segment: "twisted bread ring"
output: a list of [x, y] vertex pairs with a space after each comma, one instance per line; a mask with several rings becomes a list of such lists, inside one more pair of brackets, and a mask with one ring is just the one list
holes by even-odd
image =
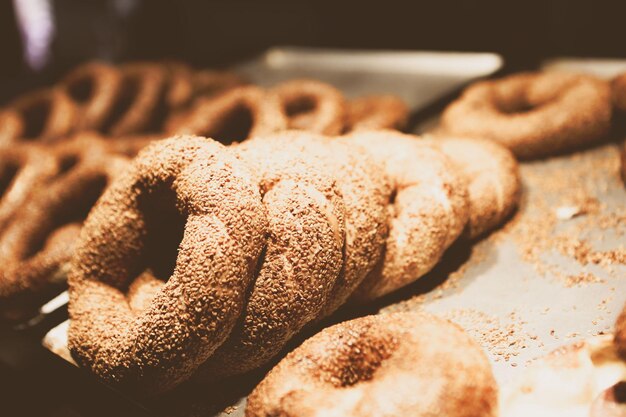
[[29, 144], [16, 144], [9, 147], [0, 147], [0, 187], [2, 191], [0, 198], [0, 235], [37, 189], [39, 187], [45, 187], [48, 182], [57, 172], [57, 165], [54, 157], [49, 153]]
[[429, 145], [419, 141], [417, 137], [403, 134], [397, 131], [359, 131], [347, 136], [346, 140], [365, 148], [376, 161], [383, 166], [392, 184], [392, 194], [389, 200], [389, 209], [392, 217], [385, 248], [384, 258], [379, 264], [365, 279], [353, 294], [353, 300], [363, 302], [385, 295], [416, 280], [430, 270], [439, 260], [443, 253], [462, 232], [468, 219], [467, 191], [465, 181], [458, 169], [445, 155]]
[[190, 134], [203, 135], [214, 138], [225, 143], [244, 140], [250, 137], [267, 135], [286, 128], [287, 120], [281, 108], [280, 102], [274, 94], [268, 94], [258, 87], [248, 86], [232, 89], [213, 99], [198, 99], [189, 113], [171, 118], [165, 129], [172, 134]]
[[613, 101], [615, 107], [623, 112], [626, 112], [626, 73], [622, 73], [614, 78], [611, 82], [611, 86]]
[[405, 128], [408, 121], [409, 109], [405, 102], [396, 96], [390, 95], [372, 95], [358, 98], [353, 100], [348, 103], [347, 122], [344, 130], [348, 131], [366, 129], [390, 129], [401, 130]]
[[268, 214], [269, 227], [265, 255], [242, 316], [229, 338], [198, 371], [201, 379], [213, 379], [244, 372], [257, 368], [276, 355], [303, 326], [317, 318], [326, 302], [342, 266], [345, 235], [344, 204], [333, 176], [326, 174], [328, 165], [314, 155], [301, 153], [285, 146], [281, 136], [263, 140], [250, 140], [235, 148], [238, 155], [252, 167], [260, 187], [262, 198]]
[[277, 95], [281, 102], [287, 118], [288, 128], [306, 130], [311, 132], [332, 135], [340, 134], [344, 125], [346, 114], [346, 104], [343, 96], [339, 90], [328, 84], [315, 80], [302, 79], [284, 82], [274, 87], [271, 91]]
[[163, 112], [158, 108], [163, 106], [163, 96], [166, 90], [166, 74], [162, 67], [153, 64], [143, 63], [134, 63], [121, 66], [122, 82], [116, 95], [115, 100], [108, 112], [106, 117], [101, 126], [101, 130], [111, 136], [119, 136], [142, 132], [150, 128], [156, 118], [161, 117]]
[[442, 116], [442, 126], [445, 132], [453, 136], [466, 136], [484, 138], [499, 142], [511, 149], [516, 156], [523, 158], [532, 158], [544, 156], [589, 144], [603, 137], [609, 131], [611, 118], [611, 92], [607, 83], [592, 76], [553, 72], [525, 73], [510, 76], [499, 80], [479, 82], [469, 87], [459, 99], [446, 108]]
[[413, 416], [417, 417], [436, 416], [444, 417], [497, 416], [497, 386], [487, 358], [476, 343], [458, 327], [449, 322], [430, 315], [411, 313], [390, 314], [364, 317], [346, 322], [324, 329], [290, 353], [269, 372], [248, 398], [245, 417], [279, 416]]
[[[59, 144], [49, 150], [45, 159], [30, 162], [38, 165], [42, 162], [48, 164], [45, 182], [32, 189], [31, 195], [23, 204], [0, 236], [0, 257], [3, 267], [0, 277], [0, 298], [4, 315], [13, 318], [25, 313], [50, 292], [56, 290], [65, 279], [67, 265], [73, 252], [81, 223], [106, 186], [125, 165], [126, 161], [97, 150], [97, 144], [93, 143], [88, 147], [81, 140]], [[39, 157], [44, 151], [33, 151], [32, 157]]]
[[26, 141], [33, 141], [52, 142], [69, 133], [73, 127], [76, 119], [76, 110], [71, 100], [61, 89], [54, 88], [52, 89], [42, 90], [24, 95], [13, 102], [10, 107], [0, 114], [0, 120], [9, 125], [3, 128], [1, 138], [3, 144], [19, 140]]
[[[267, 224], [265, 211], [250, 171], [219, 144], [202, 138], [180, 137], [158, 142], [143, 150], [122, 177], [107, 190], [86, 221], [70, 272], [70, 312], [69, 347], [78, 362], [106, 380], [140, 392], [158, 392], [172, 387], [184, 380], [225, 340], [242, 311], [246, 290], [252, 279], [262, 248]], [[129, 303], [125, 291], [136, 277], [146, 273], [165, 278], [171, 275], [148, 303]], [[158, 231], [178, 247], [176, 259], [159, 249]], [[174, 216], [173, 221], [163, 223], [163, 216]], [[131, 305], [143, 305], [143, 310], [133, 311]]]
[[520, 183], [517, 163], [511, 152], [506, 148], [496, 143], [487, 140], [464, 138], [438, 138], [430, 142], [448, 156], [460, 169], [468, 181], [469, 217], [467, 228], [467, 237], [473, 239], [481, 236], [499, 226], [514, 210], [518, 203], [520, 194]]
[[368, 151], [348, 140], [329, 138], [307, 132], [293, 131], [275, 135], [279, 142], [288, 147], [327, 161], [328, 171], [334, 174], [343, 198], [346, 209], [346, 240], [344, 249], [345, 255], [344, 265], [320, 317], [326, 317], [342, 305], [377, 263], [381, 255], [388, 232], [389, 212], [387, 206], [392, 190], [383, 166], [370, 156]]
[[61, 82], [60, 88], [72, 99], [78, 108], [76, 119], [73, 128], [74, 130], [97, 129], [101, 128], [113, 107], [122, 86], [122, 76], [116, 68], [100, 62], [91, 62], [78, 67], [67, 75]]

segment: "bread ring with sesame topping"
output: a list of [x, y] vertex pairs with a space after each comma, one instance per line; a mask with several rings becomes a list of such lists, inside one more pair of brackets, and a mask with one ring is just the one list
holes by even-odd
[[56, 160], [49, 152], [27, 143], [20, 143], [5, 147], [0, 147], [0, 181], [2, 192], [0, 196], [0, 236], [7, 226], [24, 206], [29, 199], [40, 187], [44, 187], [58, 173], [58, 166]]
[[22, 200], [22, 204], [0, 234], [0, 257], [3, 267], [0, 277], [0, 301], [3, 316], [14, 319], [29, 313], [44, 299], [65, 285], [67, 269], [82, 222], [104, 189], [127, 163], [125, 158], [113, 156], [105, 152], [104, 147], [92, 141], [72, 141], [58, 144], [51, 148], [36, 148], [31, 150], [31, 160], [21, 167], [19, 176], [24, 176], [28, 170], [46, 169], [46, 176], [41, 182], [31, 185], [29, 196]]
[[13, 101], [10, 106], [0, 113], [0, 120], [9, 125], [2, 128], [1, 145], [17, 141], [28, 141], [53, 142], [68, 134], [74, 127], [77, 114], [77, 109], [72, 101], [62, 89], [52, 88], [26, 94]]
[[287, 128], [287, 120], [277, 96], [266, 92], [258, 87], [252, 86], [245, 86], [232, 89], [212, 99], [198, 99], [189, 112], [172, 117], [167, 123], [166, 130], [171, 134], [186, 134], [201, 135], [213, 138], [223, 143], [238, 142], [256, 136], [267, 135]]
[[346, 416], [467, 417], [471, 416], [492, 417], [497, 416], [497, 385], [486, 356], [472, 339], [456, 325], [431, 315], [412, 313], [395, 313], [364, 317], [341, 323], [323, 330], [300, 345], [273, 368], [248, 397], [245, 415], [249, 417], [291, 416]]
[[610, 129], [612, 108], [610, 87], [607, 82], [588, 75], [554, 72], [522, 73], [496, 80], [475, 83], [464, 91], [460, 98], [448, 106], [442, 115], [441, 124], [443, 132], [452, 136], [465, 136], [483, 138], [496, 141], [511, 149], [516, 156], [525, 159], [541, 157], [591, 144], [603, 138]]
[[462, 233], [469, 216], [466, 182], [461, 172], [446, 155], [417, 137], [390, 130], [358, 131], [344, 137], [353, 145], [365, 148], [373, 159], [383, 166], [392, 186], [392, 192], [388, 200], [391, 217], [383, 258], [379, 264], [365, 279], [353, 294], [352, 299], [361, 302], [371, 300], [385, 295], [416, 280], [430, 270], [439, 260], [445, 251]]
[[405, 128], [408, 121], [409, 113], [409, 109], [406, 103], [397, 96], [389, 95], [372, 95], [362, 97], [352, 100], [348, 103], [348, 113], [345, 131], [368, 129], [390, 129], [401, 130]]
[[[265, 239], [267, 224], [266, 213], [251, 171], [229, 151], [214, 141], [196, 137], [177, 137], [155, 143], [142, 150], [122, 176], [108, 188], [85, 222], [69, 274], [70, 296], [70, 323], [68, 345], [76, 361], [106, 381], [139, 394], [164, 391], [187, 379], [215, 350], [227, 337], [242, 311], [247, 290], [252, 281]], [[136, 278], [153, 289], [153, 297], [144, 302], [130, 302], [128, 292]]]
[[467, 180], [469, 204], [469, 219], [466, 232], [467, 237], [471, 239], [477, 238], [492, 230], [504, 222], [516, 208], [521, 194], [521, 187], [517, 162], [511, 152], [506, 148], [494, 142], [486, 140], [466, 138], [443, 138], [433, 138], [430, 142], [450, 158], [459, 168]]
[[115, 68], [102, 62], [89, 62], [78, 67], [69, 73], [60, 83], [60, 87], [73, 101], [77, 107], [77, 116], [72, 130], [76, 131], [101, 128], [113, 107], [122, 86], [122, 74]]
[[369, 272], [374, 268], [382, 253], [389, 226], [389, 211], [387, 206], [391, 192], [391, 184], [382, 165], [363, 148], [355, 145], [348, 140], [326, 137], [312, 133], [297, 131], [285, 131], [271, 137], [285, 146], [323, 159], [328, 165], [327, 171], [333, 172], [343, 198], [346, 209], [346, 234], [344, 266], [338, 278], [320, 317], [327, 317], [344, 303]]
[[286, 145], [281, 137], [272, 137], [265, 140], [250, 140], [234, 148], [239, 157], [252, 167], [268, 214], [269, 227], [265, 255], [241, 318], [228, 339], [198, 371], [201, 379], [213, 379], [246, 372], [262, 365], [278, 354], [288, 341], [308, 323], [316, 319], [327, 300], [343, 265], [343, 252], [345, 237], [344, 203], [334, 177], [324, 160], [312, 154], [300, 152]]
[[346, 114], [346, 105], [345, 100], [341, 92], [331, 85], [315, 80], [301, 79], [284, 82], [275, 86], [271, 91], [277, 95], [287, 116], [288, 128], [308, 131], [321, 134], [334, 135], [341, 133], [345, 122]]

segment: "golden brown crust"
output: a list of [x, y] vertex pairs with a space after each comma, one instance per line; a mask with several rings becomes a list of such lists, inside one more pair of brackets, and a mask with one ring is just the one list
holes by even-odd
[[317, 318], [326, 302], [342, 266], [345, 236], [344, 203], [333, 176], [324, 160], [289, 147], [280, 135], [264, 139], [247, 141], [235, 148], [237, 155], [252, 167], [268, 216], [269, 227], [265, 255], [241, 318], [228, 339], [199, 370], [199, 378], [215, 379], [248, 371], [257, 368], [276, 355], [303, 326]]
[[[0, 275], [0, 300], [3, 307], [3, 315], [16, 317], [27, 312], [51, 291], [57, 290], [64, 284], [67, 265], [72, 255], [82, 221], [107, 185], [126, 164], [126, 160], [108, 155], [98, 143], [81, 141], [60, 143], [51, 148], [32, 149], [32, 157], [38, 158], [29, 162], [40, 167], [42, 163], [49, 165], [44, 181], [31, 187], [31, 191], [0, 235], [0, 260], [4, 266]], [[23, 166], [19, 175], [23, 174], [32, 167]]]
[[454, 136], [467, 136], [494, 140], [508, 147], [520, 158], [535, 158], [569, 150], [592, 143], [604, 137], [610, 127], [612, 109], [610, 87], [605, 81], [587, 75], [553, 72], [522, 73], [496, 80], [478, 82], [466, 89], [459, 99], [446, 108], [442, 116], [442, 127], [445, 133]]
[[[152, 393], [169, 389], [189, 377], [227, 337], [243, 308], [246, 290], [251, 282], [265, 239], [267, 220], [258, 190], [247, 167], [222, 146], [212, 140], [195, 137], [177, 137], [154, 143], [142, 151], [121, 178], [110, 187], [92, 211], [85, 224], [70, 270], [70, 309], [69, 347], [77, 362], [105, 380], [129, 390]], [[135, 303], [144, 306], [142, 311], [132, 311], [125, 289], [146, 271], [155, 277], [152, 281], [167, 279], [149, 302]]]
[[342, 93], [334, 87], [321, 81], [306, 79], [299, 79], [281, 83], [274, 87], [271, 91], [276, 94], [281, 102], [287, 118], [288, 128], [308, 131], [321, 134], [334, 135], [341, 133], [346, 119], [346, 104]]
[[432, 143], [449, 157], [460, 169], [467, 181], [469, 202], [469, 219], [467, 227], [467, 237], [471, 239], [477, 238], [502, 224], [511, 214], [518, 204], [521, 192], [521, 186], [517, 161], [508, 149], [492, 141], [478, 139], [441, 137], [432, 139]]
[[468, 200], [466, 184], [462, 174], [449, 158], [432, 146], [422, 141], [416, 136], [403, 134], [392, 130], [358, 131], [346, 136], [346, 140], [367, 150], [373, 159], [385, 167], [385, 171], [392, 185], [392, 194], [388, 203], [391, 216], [390, 225], [383, 259], [361, 284], [352, 296], [353, 300], [361, 302], [377, 298], [415, 281], [431, 269], [439, 260], [443, 253], [462, 232], [468, 219]]
[[225, 143], [241, 141], [251, 137], [267, 135], [287, 128], [287, 121], [279, 100], [274, 94], [270, 94], [257, 87], [247, 86], [232, 89], [212, 99], [201, 99], [197, 100], [190, 111], [170, 119], [166, 127], [167, 131], [172, 134], [193, 134], [207, 136]]
[[390, 129], [401, 130], [405, 128], [408, 121], [409, 113], [409, 109], [406, 103], [398, 97], [393, 95], [370, 95], [351, 100], [348, 104], [348, 116], [345, 131], [360, 130], [383, 129]]
[[397, 313], [364, 317], [339, 324], [321, 331], [290, 353], [265, 377], [248, 398], [246, 417], [279, 416], [413, 416], [418, 417], [435, 416], [446, 417], [495, 416], [497, 412], [497, 386], [486, 357], [474, 341], [455, 325], [431, 315], [412, 313]]

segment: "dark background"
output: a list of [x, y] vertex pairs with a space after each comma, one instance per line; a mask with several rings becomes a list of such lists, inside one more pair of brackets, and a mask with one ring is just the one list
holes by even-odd
[[[274, 45], [288, 45], [368, 49], [403, 49], [498, 52], [505, 57], [506, 71], [534, 68], [543, 59], [557, 56], [626, 57], [626, 1], [545, 0], [541, 1], [471, 0], [452, 0], [400, 2], [389, 0], [375, 2], [353, 1], [220, 0], [52, 0], [53, 14], [57, 30], [51, 49], [51, 59], [40, 72], [28, 67], [23, 57], [23, 47], [12, 0], [0, 0], [0, 104], [21, 92], [52, 82], [73, 66], [88, 59], [99, 58], [117, 62], [136, 59], [179, 59], [200, 67], [223, 67], [251, 57]], [[40, 341], [46, 327], [42, 326], [11, 341], [8, 351], [11, 362], [20, 364], [19, 372], [0, 363], [0, 415], [78, 416], [91, 416], [94, 407], [99, 410], [98, 415], [119, 415], [118, 396], [104, 394], [92, 380], [72, 378], [76, 371], [32, 341]], [[115, 4], [134, 3], [136, 7], [124, 18], [117, 14]], [[7, 344], [9, 331], [0, 328], [0, 342]]]
[[[531, 68], [544, 58], [554, 56], [626, 57], [626, 1], [544, 0], [540, 1], [472, 0], [406, 1], [301, 1], [273, 0], [253, 1], [231, 0], [212, 1], [200, 0], [52, 0], [53, 13], [57, 28], [48, 65], [41, 71], [30, 71], [23, 61], [22, 43], [15, 19], [12, 1], [5, 0], [0, 3], [0, 42], [2, 54], [0, 69], [0, 100], [4, 101], [11, 96], [34, 85], [48, 83], [79, 62], [96, 57], [118, 62], [133, 59], [177, 58], [199, 66], [225, 66], [252, 56], [273, 45], [292, 45], [325, 47], [478, 51], [493, 51], [503, 55], [509, 69]], [[120, 16], [115, 8], [121, 4], [134, 6], [126, 18]]]

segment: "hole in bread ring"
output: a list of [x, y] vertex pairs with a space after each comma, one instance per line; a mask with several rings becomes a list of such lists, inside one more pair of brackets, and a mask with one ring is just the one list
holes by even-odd
[[403, 415], [460, 417], [470, 415], [494, 417], [497, 413], [497, 386], [487, 358], [478, 345], [458, 327], [449, 322], [430, 315], [411, 313], [396, 313], [364, 317], [342, 323], [322, 330], [295, 349], [273, 368], [248, 397], [246, 415], [252, 417], [286, 415], [355, 416], [399, 416]]
[[90, 62], [75, 69], [62, 80], [61, 87], [74, 102], [79, 109], [73, 130], [100, 129], [115, 105], [116, 97], [120, 92], [122, 84], [122, 76], [116, 68], [100, 62]]
[[277, 95], [287, 116], [288, 128], [304, 130], [316, 133], [331, 135], [339, 134], [342, 130], [346, 114], [346, 104], [341, 92], [329, 84], [314, 80], [293, 80], [276, 85], [271, 91]]
[[[264, 242], [266, 218], [259, 194], [246, 167], [220, 145], [208, 139], [193, 137], [180, 137], [154, 143], [141, 152], [124, 175], [109, 188], [87, 219], [72, 264], [70, 278], [70, 312], [69, 347], [76, 361], [107, 381], [140, 393], [155, 393], [172, 387], [189, 377], [227, 337], [242, 309], [246, 290], [252, 279]], [[146, 211], [151, 205], [141, 207], [141, 200], [156, 192], [164, 192], [176, 201], [162, 201], [166, 205], [173, 204], [184, 220], [184, 228], [172, 274], [141, 311], [135, 312], [129, 304], [128, 291], [134, 280], [145, 272], [149, 247]]]
[[226, 144], [242, 141], [250, 137], [266, 135], [286, 128], [287, 122], [279, 101], [275, 95], [266, 93], [258, 87], [249, 86], [232, 89], [213, 99], [199, 99], [187, 114], [177, 116], [168, 121], [167, 130], [174, 134], [192, 134], [208, 136]]
[[67, 95], [60, 89], [48, 89], [24, 95], [13, 102], [6, 111], [15, 114], [9, 118], [18, 123], [19, 128], [13, 130], [13, 137], [6, 140], [37, 141], [53, 141], [67, 134], [73, 129], [76, 118], [76, 108]]

